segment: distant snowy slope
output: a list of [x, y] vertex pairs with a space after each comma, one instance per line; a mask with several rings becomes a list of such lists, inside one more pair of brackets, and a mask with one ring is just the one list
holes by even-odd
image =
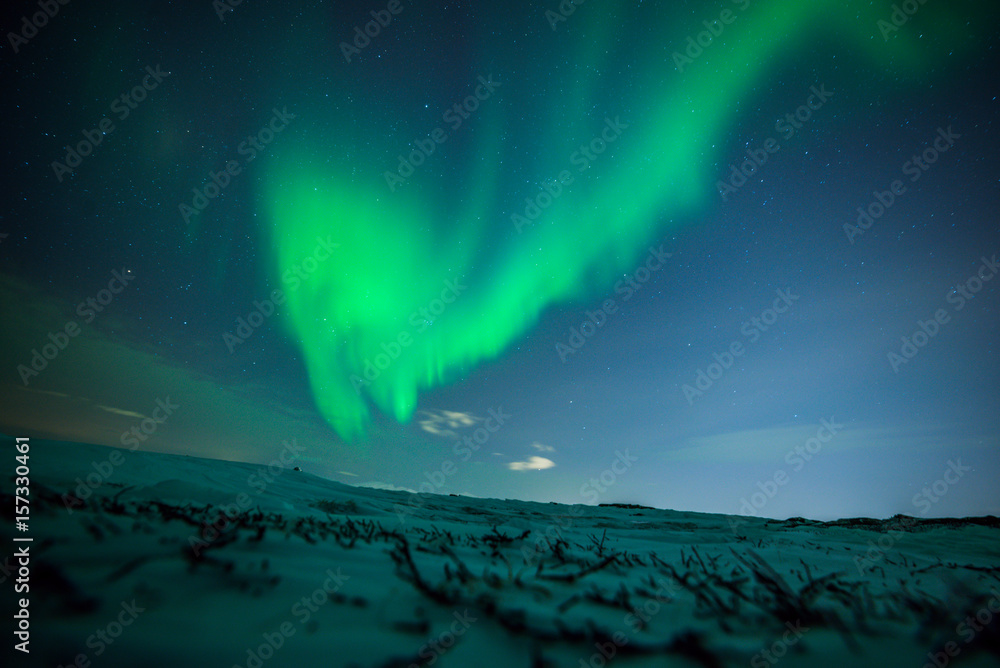
[[[1000, 525], [994, 517], [971, 520], [847, 520], [827, 524], [801, 519], [781, 521], [641, 508], [578, 506], [404, 493], [343, 485], [295, 470], [32, 439], [31, 492], [30, 546], [31, 654], [12, 653], [14, 666], [269, 666], [450, 667], [713, 666], [914, 666], [960, 658], [959, 666], [1000, 665]], [[2, 479], [5, 551], [14, 545], [13, 465]], [[15, 576], [4, 572], [6, 588]]]

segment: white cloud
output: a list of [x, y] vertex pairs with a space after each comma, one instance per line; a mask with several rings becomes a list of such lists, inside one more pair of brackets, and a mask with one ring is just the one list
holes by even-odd
[[423, 430], [429, 433], [445, 437], [452, 437], [457, 436], [456, 430], [470, 427], [483, 420], [470, 413], [444, 410], [433, 410], [431, 411], [420, 411], [420, 415], [427, 416], [417, 422]]
[[556, 464], [551, 460], [543, 457], [533, 456], [526, 461], [518, 462], [511, 462], [507, 464], [508, 468], [515, 471], [534, 470], [538, 470], [552, 468]]
[[53, 391], [46, 390], [42, 390], [20, 386], [17, 388], [25, 391], [54, 396], [64, 398], [71, 398], [71, 395], [65, 393]]
[[537, 450], [543, 452], [556, 452], [554, 447], [537, 442], [534, 442], [530, 445]]
[[102, 405], [97, 405], [97, 409], [98, 408], [111, 413], [125, 416], [129, 417], [142, 418], [146, 418], [146, 416], [140, 413]]

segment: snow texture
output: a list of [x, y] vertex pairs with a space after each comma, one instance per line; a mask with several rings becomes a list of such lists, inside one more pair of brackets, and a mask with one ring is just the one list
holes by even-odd
[[[1000, 545], [997, 518], [849, 520], [825, 523], [798, 518], [781, 521], [625, 506], [575, 506], [400, 492], [347, 486], [295, 470], [236, 463], [32, 439], [31, 655], [16, 653], [12, 665], [277, 667], [281, 666], [440, 667], [733, 666], [918, 666], [928, 665], [1000, 666]], [[12, 478], [4, 479], [5, 546], [14, 533]], [[98, 473], [114, 451], [118, 463], [107, 476]], [[2, 577], [12, 579], [8, 557]]]

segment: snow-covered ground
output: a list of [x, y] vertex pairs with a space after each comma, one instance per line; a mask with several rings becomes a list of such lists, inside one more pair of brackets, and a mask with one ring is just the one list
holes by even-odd
[[[633, 507], [583, 506], [431, 495], [351, 487], [296, 470], [32, 439], [30, 508], [30, 547], [30, 656], [14, 651], [13, 621], [6, 615], [9, 666], [243, 666], [483, 667], [718, 666], [997, 666], [1000, 659], [1000, 522], [995, 518], [955, 520], [774, 520]], [[14, 478], [2, 477], [4, 554], [14, 552]], [[11, 601], [17, 565], [8, 557], [3, 570], [4, 598]], [[13, 439], [4, 439], [4, 451], [13, 454]]]

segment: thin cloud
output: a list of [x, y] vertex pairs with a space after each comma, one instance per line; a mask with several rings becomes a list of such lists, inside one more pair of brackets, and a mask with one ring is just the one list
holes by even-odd
[[110, 413], [130, 417], [141, 418], [143, 419], [147, 417], [140, 413], [135, 412], [102, 405], [97, 405], [97, 408], [101, 409]]
[[419, 413], [425, 417], [417, 422], [423, 431], [436, 435], [446, 437], [458, 436], [455, 430], [471, 427], [484, 419], [476, 417], [470, 413], [444, 410], [422, 411]]
[[532, 456], [526, 461], [508, 463], [507, 466], [510, 470], [518, 471], [531, 470], [539, 470], [551, 468], [555, 466], [555, 462], [547, 458], [536, 456]]
[[19, 388], [25, 391], [64, 398], [71, 398], [71, 395], [61, 392], [46, 390], [41, 390], [27, 387], [19, 386]]

